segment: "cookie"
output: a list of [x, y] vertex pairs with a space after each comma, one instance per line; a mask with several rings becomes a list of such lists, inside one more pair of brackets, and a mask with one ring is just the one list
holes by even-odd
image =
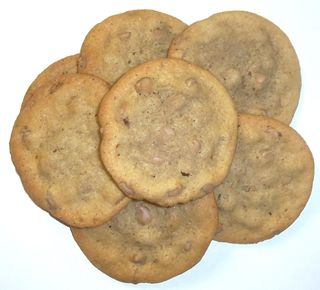
[[241, 11], [231, 11], [215, 14], [204, 20], [195, 23], [190, 26], [179, 36], [173, 42], [169, 50], [168, 56], [174, 58], [181, 58], [189, 62], [199, 65], [213, 73], [225, 86], [234, 100], [237, 110], [241, 112], [269, 116], [289, 124], [293, 116], [297, 106], [300, 94], [301, 82], [300, 69], [296, 53], [287, 36], [274, 24], [262, 17], [252, 13]]
[[53, 216], [66, 224], [79, 227], [94, 226], [101, 224], [109, 219], [128, 203], [129, 199], [122, 194], [105, 170], [100, 160], [98, 147], [100, 142], [99, 129], [97, 118], [97, 112], [99, 103], [109, 87], [104, 81], [92, 76], [77, 74], [67, 74], [48, 83], [35, 90], [32, 99], [22, 109], [15, 123], [11, 137], [10, 145], [13, 162], [25, 188], [30, 197], [38, 206], [47, 211]]
[[[200, 261], [209, 245], [218, 225], [216, 205], [212, 193], [204, 197], [189, 203], [168, 208], [161, 207], [142, 201], [131, 201], [127, 207], [105, 224], [95, 228], [79, 229], [72, 228], [73, 236], [83, 252], [92, 264], [108, 275], [118, 280], [132, 283], [147, 282], [152, 283], [161, 282], [184, 272]], [[210, 218], [214, 220], [212, 224]]]
[[98, 76], [105, 80], [111, 85], [123, 74], [131, 68], [137, 65], [152, 59], [162, 58], [167, 56], [167, 51], [172, 40], [176, 36], [188, 26], [173, 16], [151, 10], [135, 10], [112, 16], [93, 27], [84, 40], [81, 50], [78, 71]]
[[103, 163], [123, 192], [134, 199], [143, 199], [164, 206], [171, 206], [177, 203], [183, 203], [201, 196], [212, 191], [213, 187], [223, 181], [229, 169], [236, 145], [237, 115], [231, 98], [221, 84], [214, 76], [207, 71], [181, 60], [165, 59], [160, 59], [147, 62], [131, 70], [116, 82], [100, 103], [99, 120], [101, 126], [102, 138], [100, 149]]
[[295, 221], [305, 206], [311, 193], [314, 171], [313, 157], [306, 143], [293, 129], [282, 123], [268, 117], [245, 114], [240, 114], [239, 123], [238, 142], [235, 155], [230, 172], [223, 184], [214, 189], [219, 211], [220, 230], [215, 237], [215, 240], [236, 243], [254, 243], [270, 238], [284, 230]]
[[36, 78], [29, 87], [26, 93], [23, 101], [22, 106], [22, 108], [29, 99], [30, 99], [37, 89], [48, 82], [53, 80], [61, 76], [61, 75], [65, 75], [71, 73], [76, 73], [77, 71], [77, 62], [79, 57], [79, 53], [75, 55], [69, 56], [55, 62], [49, 66], [42, 72]]

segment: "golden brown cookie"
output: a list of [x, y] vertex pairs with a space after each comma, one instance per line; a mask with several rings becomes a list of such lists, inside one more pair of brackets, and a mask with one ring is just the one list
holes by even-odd
[[10, 145], [13, 162], [25, 188], [30, 197], [38, 206], [47, 211], [56, 218], [69, 225], [81, 227], [98, 225], [108, 220], [128, 203], [129, 199], [125, 197], [113, 182], [105, 170], [100, 160], [98, 147], [100, 142], [99, 128], [97, 118], [97, 112], [99, 103], [104, 94], [108, 91], [109, 86], [102, 80], [92, 76], [77, 74], [68, 74], [43, 85], [34, 92], [32, 99], [22, 109], [15, 123], [12, 133]]
[[160, 282], [183, 273], [200, 261], [210, 243], [218, 224], [216, 207], [213, 194], [209, 194], [202, 198], [185, 204], [167, 208], [160, 207], [143, 201], [133, 201], [110, 221], [98, 227], [83, 229], [72, 229], [73, 236], [83, 252], [92, 264], [108, 275], [118, 280], [132, 283], [147, 282], [151, 283]]
[[181, 58], [189, 62], [199, 65], [213, 73], [225, 86], [234, 100], [238, 111], [248, 113], [272, 117], [289, 124], [295, 112], [299, 99], [301, 84], [300, 69], [296, 53], [287, 36], [275, 25], [266, 19], [253, 13], [241, 11], [229, 11], [215, 14], [204, 20], [194, 23], [172, 42], [168, 55], [173, 58]]
[[145, 63], [129, 71], [114, 85], [101, 102], [99, 113], [99, 121], [102, 128], [102, 142], [100, 147], [102, 159], [105, 166], [124, 193], [135, 199], [144, 199], [163, 206], [168, 206], [189, 201], [212, 191], [213, 187], [222, 182], [228, 172], [236, 146], [237, 117], [232, 100], [222, 85], [207, 71], [181, 60], [165, 59], [160, 59]]
[[49, 66], [37, 76], [37, 77], [32, 83], [29, 87], [26, 93], [23, 101], [22, 106], [22, 108], [29, 99], [30, 99], [37, 89], [46, 84], [47, 82], [52, 81], [62, 75], [65, 75], [71, 73], [76, 73], [77, 71], [77, 64], [79, 56], [79, 54], [69, 56], [55, 62]]
[[237, 243], [254, 243], [270, 238], [284, 230], [295, 221], [305, 206], [311, 193], [314, 171], [313, 157], [306, 143], [293, 129], [282, 123], [270, 118], [245, 114], [240, 114], [239, 121], [238, 144], [230, 172], [223, 184], [214, 189], [219, 211], [220, 230], [215, 237], [216, 240]]
[[86, 37], [82, 45], [78, 71], [98, 76], [112, 84], [123, 74], [131, 68], [146, 61], [167, 56], [167, 51], [172, 39], [185, 29], [188, 26], [181, 21], [174, 17], [163, 13], [151, 10], [135, 10], [112, 16], [93, 27]]

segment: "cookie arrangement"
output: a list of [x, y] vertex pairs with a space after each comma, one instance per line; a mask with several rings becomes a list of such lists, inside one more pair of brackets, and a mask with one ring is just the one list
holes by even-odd
[[201, 260], [212, 240], [234, 243], [256, 243], [270, 238], [284, 230], [294, 222], [306, 205], [312, 189], [314, 166], [312, 154], [302, 137], [289, 126], [299, 100], [301, 81], [299, 63], [293, 47], [287, 37], [276, 25], [256, 14], [240, 11], [221, 12], [189, 26], [174, 17], [153, 10], [135, 10], [112, 16], [94, 26], [85, 38], [79, 54], [67, 57], [52, 64], [37, 77], [27, 91], [11, 135], [10, 146], [12, 160], [28, 195], [41, 208], [70, 228], [74, 239], [90, 262], [109, 276], [121, 281], [133, 283], [147, 282], [154, 283], [165, 281], [186, 271]]

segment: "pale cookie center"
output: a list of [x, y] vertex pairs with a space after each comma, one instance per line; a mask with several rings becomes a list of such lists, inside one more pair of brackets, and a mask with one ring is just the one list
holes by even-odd
[[163, 143], [167, 143], [168, 141], [172, 140], [175, 135], [175, 130], [169, 127], [165, 127], [160, 130], [160, 139]]
[[237, 69], [233, 68], [229, 68], [224, 72], [222, 76], [225, 84], [226, 84], [226, 86], [230, 88], [235, 86], [239, 84], [240, 84], [241, 80], [241, 75], [239, 71]]

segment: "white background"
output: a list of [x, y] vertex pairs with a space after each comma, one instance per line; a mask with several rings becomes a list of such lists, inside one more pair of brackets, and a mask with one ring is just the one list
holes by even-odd
[[[320, 290], [320, 197], [319, 192], [320, 108], [320, 63], [319, 59], [320, 47], [320, 1], [315, 0], [293, 1], [235, 1], [201, 1], [153, 0], [137, 1], [133, 0], [75, 1], [61, 0], [51, 1], [1, 1], [0, 10], [0, 191], [0, 289], [6, 290], [27, 289], [78, 289], [166, 289], [184, 289], [251, 290], [255, 289], [282, 290]], [[163, 283], [152, 285], [148, 284], [132, 285], [115, 281], [99, 271], [90, 264], [75, 244], [68, 228], [59, 223], [33, 204], [24, 191], [10, 159], [8, 142], [13, 123], [19, 111], [21, 101], [27, 88], [34, 78], [49, 64], [65, 56], [77, 53], [86, 34], [92, 26], [110, 15], [128, 10], [143, 8], [155, 9], [175, 16], [189, 24], [223, 10], [246, 10], [258, 13], [274, 22], [286, 32], [296, 49], [301, 64], [303, 87], [299, 106], [292, 125], [306, 140], [314, 154], [316, 170], [313, 192], [308, 204], [299, 218], [290, 228], [280, 235], [268, 241], [253, 245], [235, 245], [213, 242], [201, 262], [189, 271], [175, 278]]]

